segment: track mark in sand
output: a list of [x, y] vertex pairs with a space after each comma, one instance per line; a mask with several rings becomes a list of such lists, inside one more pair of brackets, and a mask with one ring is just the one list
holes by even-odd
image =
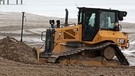
[[4, 73], [0, 73], [0, 76], [8, 76], [8, 75]]

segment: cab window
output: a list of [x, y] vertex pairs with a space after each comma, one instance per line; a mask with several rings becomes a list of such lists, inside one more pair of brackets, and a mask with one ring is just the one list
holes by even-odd
[[96, 15], [95, 13], [92, 13], [91, 18], [90, 16], [88, 25], [92, 27], [94, 27], [95, 23], [95, 19]]
[[89, 12], [85, 12], [87, 13], [84, 13], [84, 19], [83, 19], [85, 23], [85, 26], [87, 26], [87, 28], [91, 28], [95, 26], [95, 23], [96, 13], [92, 12], [94, 13]]
[[104, 11], [100, 13], [100, 29], [107, 29], [105, 30], [109, 29], [107, 30], [115, 28], [114, 27], [114, 25], [116, 22], [115, 18], [116, 20], [115, 16], [116, 18], [115, 13], [116, 12], [112, 12]]

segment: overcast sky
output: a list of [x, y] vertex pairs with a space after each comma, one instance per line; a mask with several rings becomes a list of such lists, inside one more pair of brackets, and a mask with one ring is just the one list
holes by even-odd
[[[66, 17], [64, 16], [65, 14], [65, 10], [64, 10], [65, 8], [69, 9], [69, 13], [70, 13], [69, 17], [73, 18], [77, 17], [77, 13], [78, 9], [75, 7], [91, 7], [106, 8], [110, 8], [114, 9], [123, 10], [128, 12], [128, 14], [126, 18], [127, 21], [135, 20], [135, 17], [132, 15], [135, 15], [135, 0], [23, 0], [24, 5], [0, 5], [0, 11], [13, 12], [19, 12], [23, 11], [27, 12], [32, 13], [43, 15], [51, 16], [62, 17]], [[10, 3], [13, 3], [17, 0], [10, 0]]]

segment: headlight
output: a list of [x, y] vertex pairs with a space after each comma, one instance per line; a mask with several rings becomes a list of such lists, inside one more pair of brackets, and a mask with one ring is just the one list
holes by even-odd
[[118, 39], [117, 42], [119, 44], [125, 44], [125, 39]]
[[79, 30], [76, 28], [72, 30], [75, 32], [77, 32]]
[[61, 36], [62, 34], [62, 32], [59, 32], [58, 35]]

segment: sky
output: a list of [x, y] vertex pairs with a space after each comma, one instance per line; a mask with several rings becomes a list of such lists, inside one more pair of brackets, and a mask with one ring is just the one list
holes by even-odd
[[[61, 17], [65, 17], [65, 9], [66, 7], [69, 11], [69, 18], [77, 18], [77, 14], [78, 10], [77, 7], [90, 7], [105, 8], [110, 9], [108, 8], [121, 10], [126, 11], [128, 12], [127, 18], [126, 16], [125, 21], [129, 22], [133, 22], [135, 21], [135, 17], [132, 15], [135, 15], [135, 1], [133, 0], [23, 0], [23, 5], [5, 5], [0, 5], [0, 11], [9, 12], [20, 12], [24, 11], [25, 12], [37, 14], [47, 16]], [[15, 1], [17, 0], [10, 0], [10, 2], [11, 4], [15, 4]]]

